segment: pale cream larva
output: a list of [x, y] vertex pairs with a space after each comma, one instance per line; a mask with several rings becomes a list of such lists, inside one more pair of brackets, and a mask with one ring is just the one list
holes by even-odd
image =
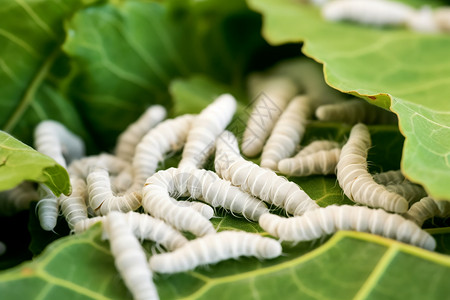
[[283, 159], [293, 155], [297, 146], [300, 142], [305, 132], [308, 120], [311, 119], [312, 113], [312, 106], [310, 98], [303, 95], [294, 97], [283, 112], [274, 127], [269, 138], [263, 148], [261, 158], [261, 167], [268, 168], [275, 171], [278, 169], [278, 162]]
[[[135, 212], [129, 212], [125, 214], [124, 213], [126, 224], [132, 231], [137, 238], [141, 240], [151, 240], [165, 247], [169, 252], [184, 245], [188, 240], [179, 232], [162, 220], [154, 218], [147, 214], [143, 214]], [[107, 219], [109, 215], [103, 216], [98, 216], [93, 218], [85, 219], [77, 223], [74, 228], [74, 232], [77, 234], [81, 233], [85, 231], [95, 224], [100, 222], [104, 223]], [[104, 238], [108, 238], [106, 231], [104, 237]]]
[[321, 151], [331, 150], [335, 148], [339, 148], [341, 147], [339, 143], [334, 141], [328, 140], [316, 140], [305, 146], [301, 148], [299, 152], [294, 156], [296, 157], [307, 156], [307, 155], [315, 153]]
[[414, 203], [427, 196], [427, 194], [423, 188], [419, 185], [412, 183], [408, 181], [403, 182], [403, 183], [387, 185], [386, 188], [389, 191], [394, 192], [402, 196], [407, 200], [410, 205]]
[[87, 195], [87, 190], [86, 183], [83, 179], [76, 177], [72, 177], [70, 180], [72, 188], [72, 193], [68, 196], [62, 195], [59, 199], [59, 205], [64, 216], [70, 228], [73, 229], [75, 225], [79, 222], [84, 220], [88, 218], [87, 206], [86, 204], [88, 196]]
[[308, 155], [302, 156], [297, 156], [293, 158], [284, 159], [279, 162], [278, 167], [279, 171], [284, 174], [292, 176], [305, 176], [317, 174], [327, 175], [330, 174], [335, 174], [335, 169], [340, 157], [341, 149], [339, 148], [335, 148], [330, 150], [322, 150]]
[[214, 216], [214, 211], [212, 207], [207, 204], [196, 201], [179, 200], [175, 202], [178, 206], [185, 207], [190, 207], [194, 209], [203, 215], [205, 218], [210, 219]]
[[296, 95], [298, 89], [295, 83], [289, 78], [285, 76], [265, 76], [257, 74], [250, 75], [248, 82], [250, 98], [253, 102], [252, 107], [243, 136], [241, 148], [244, 154], [251, 157], [255, 156], [261, 152], [266, 141], [274, 126], [290, 100]]
[[285, 209], [287, 213], [295, 215], [300, 215], [309, 210], [318, 208], [317, 203], [313, 200], [296, 184], [287, 180], [270, 170], [262, 168], [258, 165], [244, 159], [240, 156], [237, 141], [235, 137], [231, 132], [226, 131], [216, 140], [216, 147], [215, 170], [221, 177], [229, 181], [235, 186], [268, 203]]
[[89, 199], [89, 205], [97, 215], [104, 215], [113, 210], [124, 212], [133, 211], [141, 206], [141, 195], [135, 192], [131, 192], [121, 196], [115, 196], [112, 191], [109, 175], [108, 171], [102, 168], [95, 168], [87, 177], [87, 184]]
[[323, 105], [318, 107], [315, 112], [317, 118], [321, 121], [342, 122], [353, 125], [359, 122], [362, 122], [366, 124], [385, 123], [392, 124], [397, 122], [395, 114], [392, 113], [376, 106], [368, 103], [364, 100], [355, 98], [355, 99], [332, 104]]
[[353, 206], [345, 205], [341, 206], [332, 205], [305, 213], [304, 215], [290, 218], [283, 218], [273, 214], [266, 214], [260, 217], [259, 225], [269, 234], [278, 238], [283, 241], [293, 241], [297, 242], [313, 240], [334, 233], [339, 230], [351, 230], [370, 233], [394, 239], [430, 250], [434, 250], [436, 243], [433, 237], [415, 224], [399, 215], [388, 213], [381, 209], [372, 209], [362, 206]]
[[427, 33], [435, 33], [440, 31], [439, 25], [435, 17], [435, 15], [431, 7], [427, 6], [423, 6], [422, 8], [416, 11], [406, 20], [406, 24], [408, 28], [415, 31]]
[[98, 167], [102, 168], [106, 170], [111, 174], [118, 174], [124, 171], [128, 171], [130, 167], [129, 162], [110, 154], [106, 153], [102, 153], [102, 154], [85, 157], [81, 159], [73, 161], [68, 168], [68, 172], [71, 177], [76, 177], [86, 179], [92, 169]]
[[425, 220], [436, 216], [444, 218], [450, 216], [450, 201], [441, 200], [441, 201], [436, 200], [430, 197], [423, 197], [420, 201], [415, 203], [411, 207], [403, 216], [408, 219], [414, 222], [420, 226], [422, 226]]
[[37, 212], [39, 221], [42, 229], [49, 231], [53, 230], [57, 223], [58, 211], [58, 197], [54, 195], [54, 193], [44, 184], [39, 184], [38, 189], [39, 197], [40, 199], [36, 207]]
[[123, 133], [119, 135], [115, 151], [116, 155], [123, 160], [131, 162], [134, 156], [136, 146], [140, 142], [143, 137], [148, 131], [159, 123], [165, 118], [167, 114], [166, 110], [163, 106], [159, 105], [153, 105], [148, 108], [140, 117], [139, 119], [127, 127]]
[[174, 273], [186, 271], [194, 269], [198, 266], [216, 263], [220, 261], [243, 256], [254, 256], [260, 259], [272, 259], [281, 255], [282, 249], [280, 243], [273, 239], [261, 236], [257, 234], [239, 231], [223, 231], [214, 235], [210, 235], [190, 241], [183, 246], [172, 252], [152, 256], [149, 261], [150, 267], [154, 272], [163, 273]]
[[140, 299], [144, 300], [155, 299], [159, 299], [156, 287], [152, 280], [152, 273], [147, 263], [147, 259], [144, 251], [131, 229], [126, 223], [126, 217], [122, 214], [118, 212], [110, 212], [106, 223], [105, 230], [109, 236], [111, 252], [114, 258], [115, 265], [126, 285], [132, 294], [134, 299]]
[[173, 119], [169, 119], [164, 121], [151, 130], [145, 135], [137, 146], [134, 158], [132, 163], [134, 174], [134, 179], [133, 184], [129, 191], [134, 191], [140, 193], [147, 178], [155, 173], [159, 163], [163, 161], [166, 153], [170, 151], [174, 152], [179, 150], [183, 147], [195, 116], [193, 115], [184, 115]]
[[444, 32], [450, 32], [450, 7], [440, 7], [442, 8], [437, 8], [434, 13], [434, 16], [436, 21], [438, 25], [440, 30]]
[[339, 184], [349, 199], [357, 203], [363, 204], [372, 207], [382, 208], [389, 212], [403, 213], [407, 211], [408, 207], [408, 203], [406, 199], [398, 194], [388, 191], [385, 186], [379, 184], [374, 181], [371, 174], [368, 173], [367, 166], [367, 156], [371, 143], [370, 133], [366, 125], [360, 123], [353, 126], [347, 143], [343, 146], [337, 167], [337, 177]]
[[0, 191], [0, 216], [10, 216], [20, 211], [26, 210], [30, 208], [30, 203], [39, 199], [39, 195], [34, 187], [32, 182], [24, 181], [10, 190]]
[[180, 168], [199, 168], [203, 166], [209, 156], [213, 153], [215, 140], [223, 131], [230, 122], [236, 110], [236, 100], [231, 94], [222, 94], [209, 105], [196, 117], [188, 134], [185, 146], [184, 147], [181, 159], [178, 166]]
[[404, 182], [406, 180], [404, 176], [400, 170], [391, 170], [389, 171], [373, 174], [373, 177], [374, 181], [380, 184], [386, 185], [395, 184], [400, 184]]
[[326, 20], [335, 21], [339, 21], [348, 20], [363, 24], [367, 24], [377, 26], [397, 26], [404, 25], [410, 16], [416, 11], [410, 6], [396, 1], [380, 0], [363, 1], [359, 0], [337, 0], [326, 3], [322, 8], [322, 15]]

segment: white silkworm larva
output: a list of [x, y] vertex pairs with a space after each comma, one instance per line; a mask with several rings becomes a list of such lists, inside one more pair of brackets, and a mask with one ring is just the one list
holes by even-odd
[[301, 150], [294, 156], [297, 157], [305, 156], [321, 151], [331, 150], [335, 148], [340, 148], [340, 146], [338, 142], [327, 140], [316, 140], [305, 146], [301, 148]]
[[152, 128], [159, 123], [165, 118], [167, 113], [165, 108], [160, 105], [153, 105], [148, 108], [140, 117], [139, 119], [127, 127], [123, 133], [119, 135], [117, 144], [115, 152], [118, 157], [123, 159], [123, 160], [131, 162], [134, 156], [136, 147], [146, 133]]
[[184, 145], [193, 121], [196, 117], [193, 115], [184, 115], [173, 119], [169, 119], [164, 121], [148, 132], [137, 145], [132, 165], [134, 173], [134, 182], [129, 191], [135, 191], [140, 193], [147, 178], [155, 173], [159, 162], [163, 161], [165, 153], [172, 151], [179, 151]]
[[349, 20], [350, 21], [377, 26], [397, 26], [405, 24], [409, 17], [416, 11], [408, 5], [396, 1], [376, 0], [367, 1], [355, 0], [337, 0], [335, 1], [331, 1], [322, 7], [322, 15], [326, 20], [335, 21]]
[[388, 191], [385, 186], [376, 183], [368, 172], [367, 167], [367, 158], [368, 150], [371, 144], [370, 134], [368, 128], [363, 124], [360, 123], [353, 126], [347, 143], [343, 146], [337, 168], [337, 177], [339, 184], [349, 199], [357, 203], [360, 203], [368, 206], [382, 208], [388, 211], [399, 213], [403, 213], [407, 211], [408, 207], [408, 203], [406, 199], [398, 194]]
[[223, 131], [230, 122], [236, 110], [236, 100], [231, 94], [223, 94], [217, 98], [198, 115], [193, 122], [184, 147], [181, 160], [179, 164], [179, 168], [191, 167], [198, 168], [203, 166], [209, 156], [213, 153], [215, 140]]
[[181, 231], [187, 231], [192, 233], [197, 236], [215, 233], [215, 230], [211, 222], [200, 213], [191, 207], [182, 207], [173, 202], [177, 201], [171, 197], [171, 193], [176, 194], [174, 176], [172, 171], [174, 168], [171, 169], [163, 170], [156, 173], [147, 179], [142, 192], [142, 205], [145, 211], [155, 217], [163, 220], [177, 229]]
[[83, 157], [85, 149], [84, 142], [76, 135], [71, 132], [62, 124], [56, 121], [48, 120], [39, 123], [36, 127], [34, 133], [35, 144], [36, 150], [51, 157], [62, 166], [66, 168], [68, 162]]
[[44, 184], [39, 184], [38, 189], [39, 196], [40, 200], [38, 202], [36, 207], [39, 221], [42, 229], [49, 231], [53, 230], [57, 223], [58, 211], [58, 197], [54, 195], [52, 191]]
[[372, 209], [362, 206], [353, 206], [345, 205], [341, 206], [332, 205], [305, 213], [304, 215], [290, 218], [283, 218], [273, 214], [266, 214], [260, 217], [259, 225], [268, 233], [284, 241], [307, 241], [316, 239], [322, 236], [332, 234], [339, 230], [351, 230], [370, 233], [390, 238], [431, 250], [435, 249], [436, 243], [434, 239], [431, 235], [424, 231], [414, 223], [396, 214], [392, 214], [380, 209]]
[[208, 205], [200, 202], [194, 201], [187, 201], [179, 200], [175, 202], [177, 203], [176, 204], [182, 207], [190, 207], [194, 209], [203, 215], [205, 218], [210, 219], [214, 216], [214, 210]]
[[318, 208], [317, 203], [313, 200], [296, 184], [287, 180], [270, 170], [262, 168], [258, 165], [244, 159], [235, 151], [237, 142], [235, 136], [230, 132], [225, 132], [216, 140], [216, 172], [223, 178], [229, 181], [234, 185], [266, 202], [285, 209], [289, 214], [300, 215], [309, 210]]
[[398, 184], [402, 183], [406, 180], [404, 176], [401, 172], [400, 170], [391, 170], [389, 171], [383, 172], [375, 174], [373, 174], [373, 178], [375, 182], [385, 185]]
[[144, 300], [155, 299], [159, 299], [157, 290], [152, 280], [152, 273], [147, 263], [147, 259], [145, 253], [137, 239], [130, 228], [126, 223], [126, 217], [122, 214], [118, 212], [110, 212], [106, 223], [105, 230], [109, 234], [111, 253], [113, 254], [116, 267], [121, 275], [126, 285], [133, 295], [133, 299], [140, 299]]
[[302, 139], [306, 129], [306, 125], [312, 114], [312, 107], [311, 100], [306, 96], [296, 96], [291, 100], [275, 125], [270, 136], [263, 148], [261, 158], [261, 167], [268, 168], [276, 171], [279, 161], [294, 154], [296, 148]]
[[214, 235], [210, 235], [190, 241], [180, 248], [170, 253], [159, 254], [151, 257], [149, 261], [150, 267], [153, 271], [160, 273], [176, 273], [191, 270], [201, 265], [216, 263], [220, 261], [243, 256], [254, 256], [260, 259], [272, 259], [281, 255], [282, 248], [279, 242], [270, 238], [262, 237], [260, 235], [252, 233], [235, 231], [223, 231]]
[[119, 195], [121, 195], [128, 191], [134, 182], [133, 169], [131, 165], [129, 165], [129, 166], [116, 175], [110, 177], [111, 186], [113, 190], [113, 192]]
[[126, 161], [113, 155], [105, 153], [102, 154], [85, 157], [79, 160], [74, 161], [69, 165], [68, 170], [70, 177], [76, 177], [86, 179], [92, 169], [98, 167], [102, 168], [106, 170], [111, 174], [118, 174], [130, 168], [130, 164]]
[[87, 176], [87, 183], [89, 198], [89, 206], [94, 210], [96, 214], [104, 215], [113, 210], [125, 212], [132, 211], [140, 207], [141, 203], [141, 195], [135, 192], [131, 192], [121, 196], [114, 196], [111, 187], [108, 171], [101, 168], [96, 168]]
[[424, 197], [418, 202], [414, 203], [411, 207], [403, 216], [408, 219], [414, 222], [419, 226], [423, 225], [424, 221], [435, 216], [444, 218], [450, 216], [450, 202], [446, 200], [438, 201], [430, 197]]
[[316, 174], [321, 174], [325, 175], [330, 174], [335, 174], [335, 169], [340, 157], [341, 149], [339, 148], [335, 148], [330, 150], [325, 150], [319, 151], [315, 153], [304, 156], [297, 156], [293, 158], [284, 159], [279, 162], [278, 167], [279, 171], [284, 174], [294, 176], [306, 176]]
[[244, 154], [251, 157], [255, 156], [260, 153], [266, 140], [287, 104], [296, 94], [298, 90], [297, 86], [293, 82], [290, 78], [283, 76], [262, 77], [255, 74], [249, 77], [249, 83], [250, 99], [254, 99], [252, 111], [249, 117], [244, 133], [241, 147]]
[[[138, 239], [143, 240], [151, 240], [164, 246], [168, 251], [172, 251], [188, 242], [188, 240], [179, 232], [162, 220], [154, 218], [147, 214], [142, 214], [135, 212], [129, 212], [124, 214], [126, 223], [127, 225]], [[74, 232], [77, 234], [82, 233], [98, 222], [105, 222], [109, 215], [105, 216], [99, 216], [83, 220], [77, 223], [74, 228]], [[108, 238], [106, 231], [104, 238]]]
[[86, 183], [82, 178], [72, 177], [71, 180], [72, 192], [69, 196], [61, 195], [59, 199], [59, 204], [61, 208], [62, 213], [65, 217], [68, 224], [70, 228], [74, 228], [77, 223], [82, 221], [88, 218], [88, 215], [86, 203], [88, 198], [87, 193], [87, 188]]
[[366, 124], [383, 123], [389, 123], [391, 124], [396, 122], [396, 118], [395, 114], [370, 104], [364, 100], [355, 98], [356, 99], [341, 102], [341, 103], [328, 104], [320, 106], [317, 108], [315, 113], [317, 118], [322, 121], [327, 121], [342, 122], [353, 125], [359, 122], [362, 122]]
[[15, 187], [11, 189], [0, 192], [0, 215], [5, 216], [10, 216], [20, 211], [29, 209], [31, 202], [39, 200], [39, 195], [32, 183], [28, 181], [24, 181]]
[[406, 21], [407, 27], [415, 31], [427, 33], [435, 33], [440, 31], [439, 26], [434, 14], [433, 10], [428, 6], [424, 6], [412, 14]]
[[434, 14], [435, 15], [435, 19], [441, 31], [446, 32], [450, 32], [450, 7], [437, 8]]
[[407, 200], [410, 205], [414, 203], [427, 196], [427, 194], [424, 189], [420, 185], [414, 184], [408, 181], [399, 184], [387, 185], [386, 188], [389, 191], [394, 192], [401, 195], [402, 196]]

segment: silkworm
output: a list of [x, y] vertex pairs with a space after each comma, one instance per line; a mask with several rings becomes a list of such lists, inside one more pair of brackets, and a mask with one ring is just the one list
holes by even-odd
[[444, 218], [450, 216], [450, 202], [445, 200], [439, 201], [434, 199], [430, 197], [424, 197], [418, 202], [414, 203], [411, 207], [403, 216], [408, 219], [414, 222], [419, 226], [423, 225], [424, 221], [435, 216]]
[[425, 191], [420, 185], [414, 184], [408, 181], [405, 181], [405, 182], [398, 184], [387, 185], [386, 188], [389, 191], [394, 192], [402, 196], [407, 200], [410, 205], [418, 201], [428, 195]]
[[236, 100], [231, 94], [223, 94], [217, 98], [209, 105], [196, 117], [192, 124], [191, 130], [189, 131], [180, 162], [178, 166], [180, 168], [191, 167], [198, 168], [203, 166], [209, 156], [213, 153], [215, 141], [218, 135], [222, 133], [231, 120], [236, 110]]
[[129, 165], [129, 166], [116, 175], [114, 175], [110, 176], [111, 187], [112, 187], [114, 193], [118, 194], [119, 195], [123, 194], [130, 189], [134, 181], [133, 170], [131, 165]]
[[300, 149], [300, 151], [293, 157], [298, 157], [305, 156], [321, 151], [331, 150], [335, 148], [340, 148], [340, 144], [337, 142], [329, 140], [316, 140], [305, 146]]
[[135, 152], [136, 147], [146, 133], [152, 128], [159, 123], [165, 118], [167, 113], [165, 108], [160, 105], [152, 105], [141, 115], [139, 119], [127, 127], [123, 133], [119, 135], [118, 140], [115, 151], [116, 155], [120, 158], [126, 161], [132, 162]]
[[388, 211], [399, 213], [403, 213], [407, 211], [408, 207], [408, 203], [405, 198], [395, 193], [388, 191], [385, 186], [376, 183], [367, 170], [367, 158], [368, 150], [371, 144], [370, 134], [368, 128], [363, 124], [360, 123], [353, 126], [347, 143], [343, 146], [337, 168], [337, 177], [339, 184], [349, 199], [355, 202], [369, 206], [382, 208]]
[[192, 233], [197, 236], [215, 233], [215, 229], [210, 221], [197, 211], [190, 207], [182, 207], [175, 204], [176, 200], [171, 197], [171, 194], [174, 195], [178, 193], [175, 187], [175, 181], [173, 172], [174, 168], [170, 168], [170, 169], [159, 171], [147, 179], [142, 192], [142, 205], [145, 211], [155, 217], [163, 220], [177, 229], [181, 231], [187, 231]]
[[85, 149], [83, 141], [76, 135], [71, 132], [63, 125], [56, 121], [46, 120], [40, 122], [36, 127], [34, 133], [34, 141], [36, 150], [54, 159], [59, 164], [65, 168], [67, 168], [67, 162], [83, 157]]
[[362, 206], [353, 206], [345, 205], [341, 206], [331, 205], [325, 208], [321, 208], [313, 211], [306, 212], [303, 216], [299, 216], [290, 218], [283, 218], [273, 214], [266, 214], [260, 217], [259, 225], [268, 233], [278, 238], [283, 241], [294, 241], [296, 242], [314, 240], [322, 236], [331, 234], [339, 230], [351, 230], [370, 233], [383, 236], [431, 250], [436, 247], [436, 243], [434, 239], [431, 235], [424, 231], [414, 223], [396, 214], [391, 214], [381, 209], [372, 209]]
[[176, 201], [177, 206], [186, 207], [190, 207], [197, 211], [205, 217], [205, 218], [210, 219], [214, 216], [214, 210], [208, 205], [200, 202], [194, 201], [187, 201], [180, 200]]
[[24, 181], [10, 190], [0, 191], [0, 215], [5, 216], [10, 216], [20, 211], [29, 209], [31, 202], [39, 200], [39, 195], [31, 182], [27, 181]]
[[132, 163], [134, 174], [134, 182], [129, 191], [141, 192], [143, 186], [147, 178], [154, 174], [158, 166], [158, 163], [164, 160], [164, 156], [167, 152], [180, 150], [184, 145], [193, 121], [196, 117], [193, 115], [184, 115], [173, 119], [169, 119], [164, 121], [151, 130], [145, 135], [137, 146], [134, 158]]
[[325, 150], [319, 151], [315, 153], [303, 156], [297, 156], [293, 158], [284, 159], [279, 162], [278, 167], [279, 171], [284, 174], [294, 176], [306, 176], [316, 174], [321, 174], [325, 175], [330, 174], [335, 174], [335, 170], [340, 157], [341, 149], [339, 148], [335, 148], [330, 150]]
[[72, 193], [68, 196], [62, 195], [59, 199], [59, 205], [61, 208], [62, 214], [64, 215], [69, 227], [73, 229], [76, 224], [88, 218], [87, 205], [86, 206], [87, 198], [87, 190], [86, 183], [82, 178], [72, 177], [70, 180], [72, 188]]
[[249, 77], [249, 89], [250, 99], [255, 99], [252, 104], [252, 112], [250, 113], [244, 133], [241, 147], [244, 154], [251, 157], [255, 156], [260, 153], [266, 140], [287, 104], [296, 94], [298, 90], [297, 86], [293, 83], [291, 79], [285, 76], [271, 76], [265, 77], [255, 74]]
[[312, 114], [312, 106], [310, 98], [306, 96], [297, 96], [291, 100], [284, 111], [279, 118], [274, 127], [271, 134], [263, 148], [261, 158], [261, 167], [268, 168], [272, 170], [277, 170], [278, 162], [283, 159], [291, 156], [295, 151], [296, 147], [300, 142], [306, 130], [306, 125]]
[[176, 273], [191, 270], [201, 265], [216, 263], [220, 261], [243, 256], [254, 256], [260, 259], [272, 259], [281, 255], [282, 248], [279, 242], [270, 238], [262, 237], [258, 234], [236, 231], [223, 231], [216, 234], [207, 236], [190, 241], [183, 246], [170, 253], [159, 254], [151, 257], [149, 261], [150, 268], [155, 272], [162, 273]]
[[422, 8], [410, 15], [406, 22], [407, 27], [415, 31], [427, 33], [435, 33], [440, 31], [439, 26], [432, 9], [427, 6], [423, 6]]
[[216, 160], [215, 167], [217, 174], [234, 185], [266, 202], [285, 209], [287, 213], [299, 215], [308, 210], [314, 209], [319, 207], [299, 186], [294, 183], [289, 181], [270, 170], [262, 168], [256, 164], [242, 158], [236, 151], [237, 140], [231, 132], [224, 132], [216, 142]]
[[89, 206], [94, 210], [96, 214], [104, 215], [113, 210], [125, 212], [132, 211], [140, 207], [141, 203], [141, 195], [135, 192], [131, 192], [121, 196], [114, 196], [111, 187], [108, 171], [101, 168], [96, 168], [87, 176], [87, 185], [89, 197]]
[[436, 9], [434, 13], [435, 19], [435, 20], [441, 31], [446, 32], [450, 32], [450, 8], [448, 7], [443, 7]]
[[413, 8], [405, 4], [394, 1], [376, 0], [367, 1], [353, 0], [336, 0], [325, 4], [322, 8], [322, 15], [326, 20], [335, 21], [349, 20], [359, 23], [377, 26], [397, 26], [405, 24], [408, 19], [414, 12]]
[[[179, 232], [162, 220], [154, 218], [147, 214], [143, 214], [135, 212], [129, 212], [124, 214], [126, 224], [138, 239], [143, 240], [151, 240], [164, 246], [168, 251], [172, 251], [188, 242], [188, 240]], [[92, 226], [100, 222], [104, 223], [109, 217], [109, 213], [108, 215], [85, 219], [77, 223], [74, 228], [74, 232], [77, 234], [84, 232]], [[106, 231], [104, 237], [105, 239], [109, 238]]]
[[37, 212], [39, 221], [42, 229], [49, 231], [53, 230], [57, 223], [58, 211], [58, 197], [54, 195], [52, 191], [44, 184], [39, 184], [38, 189], [39, 196], [39, 200], [36, 207]]
[[373, 174], [373, 177], [374, 181], [380, 184], [386, 185], [395, 184], [400, 184], [404, 182], [406, 180], [404, 176], [400, 170], [392, 170], [388, 171], [375, 174]]
[[139, 242], [131, 230], [126, 223], [125, 216], [118, 212], [110, 212], [106, 223], [105, 230], [110, 238], [110, 244], [111, 252], [114, 257], [115, 264], [126, 285], [132, 294], [134, 299], [159, 299], [156, 287], [152, 281], [152, 273], [148, 266], [146, 256]]
[[102, 154], [85, 157], [81, 159], [73, 161], [68, 168], [68, 172], [71, 177], [76, 177], [86, 179], [89, 174], [91, 170], [97, 167], [102, 168], [106, 170], [111, 174], [118, 174], [124, 171], [129, 171], [130, 165], [128, 162], [116, 156], [106, 153], [102, 153]]
[[317, 118], [321, 121], [343, 122], [352, 125], [361, 122], [366, 124], [383, 123], [392, 124], [396, 122], [396, 118], [394, 114], [390, 112], [370, 104], [363, 100], [354, 98], [355, 99], [332, 104], [328, 104], [320, 106], [317, 108], [315, 113]]

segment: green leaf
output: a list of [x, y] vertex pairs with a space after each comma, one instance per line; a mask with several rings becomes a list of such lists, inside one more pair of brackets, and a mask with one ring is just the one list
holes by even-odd
[[[323, 20], [318, 9], [312, 6], [287, 0], [277, 1], [265, 0], [259, 1], [247, 0], [251, 7], [263, 14], [264, 19], [263, 34], [268, 42], [274, 45], [285, 43], [304, 41], [303, 53], [324, 64], [325, 78], [330, 85], [338, 90], [360, 96], [369, 102], [394, 111], [399, 117], [400, 129], [406, 138], [401, 167], [405, 174], [412, 180], [422, 184], [430, 195], [438, 199], [450, 199], [450, 190], [446, 184], [450, 179], [450, 113], [450, 68], [447, 63], [450, 41], [447, 35], [439, 34], [426, 35], [402, 29], [380, 29], [346, 22], [334, 23]], [[441, 2], [430, 2], [436, 4]]]
[[71, 190], [69, 176], [65, 168], [56, 163], [53, 159], [38, 152], [32, 148], [21, 142], [5, 132], [0, 132], [0, 191], [13, 188], [25, 180], [27, 180], [44, 183], [58, 196], [62, 193], [69, 194]]

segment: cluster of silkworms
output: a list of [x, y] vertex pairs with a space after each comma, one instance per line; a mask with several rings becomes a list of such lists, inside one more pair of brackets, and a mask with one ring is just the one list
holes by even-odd
[[419, 10], [405, 3], [395, 1], [383, 0], [367, 0], [363, 1], [359, 0], [310, 0], [310, 2], [317, 6], [321, 6], [322, 14], [325, 19], [332, 21], [342, 21], [346, 20], [354, 22], [376, 26], [404, 26], [414, 31], [426, 33], [437, 33], [441, 32], [446, 33], [450, 32], [450, 7], [441, 7], [434, 9], [426, 5], [422, 6]]
[[[398, 171], [370, 174], [367, 167], [367, 155], [372, 141], [366, 123], [391, 123], [396, 120], [392, 113], [374, 107], [359, 99], [348, 100], [327, 86], [319, 68], [307, 60], [283, 62], [267, 73], [252, 74], [249, 79], [249, 92], [254, 101], [241, 144], [232, 132], [226, 130], [235, 114], [236, 100], [229, 94], [222, 94], [197, 115], [185, 115], [166, 119], [166, 110], [160, 105], [152, 106], [119, 136], [114, 154], [103, 153], [86, 157], [82, 140], [56, 121], [44, 121], [35, 129], [35, 149], [51, 157], [69, 171], [72, 194], [57, 197], [44, 185], [40, 184], [36, 192], [28, 183], [3, 193], [3, 197], [32, 200], [39, 199], [37, 211], [41, 227], [46, 230], [54, 230], [59, 212], [64, 215], [69, 226], [75, 234], [85, 231], [95, 223], [103, 223], [103, 237], [109, 239], [116, 266], [135, 299], [157, 299], [158, 295], [152, 280], [153, 273], [172, 273], [190, 270], [200, 266], [242, 256], [252, 256], [262, 259], [272, 259], [282, 254], [281, 241], [299, 242], [313, 240], [340, 230], [352, 230], [373, 233], [431, 250], [435, 249], [435, 240], [421, 228], [423, 221], [434, 216], [447, 217], [450, 213], [450, 203], [437, 201], [427, 196], [423, 188], [410, 182]], [[307, 176], [313, 174], [336, 174], [338, 182], [346, 196], [359, 206], [331, 205], [322, 209], [299, 185], [276, 173], [291, 176]], [[318, 140], [299, 148], [308, 124], [314, 119], [321, 121], [344, 122], [353, 127], [345, 145], [329, 140]], [[265, 231], [278, 240], [253, 233], [226, 230], [218, 233], [210, 220], [215, 214], [215, 208], [221, 208], [232, 214], [258, 223]], [[178, 167], [156, 171], [167, 154], [183, 150]], [[154, 241], [161, 253], [152, 255], [148, 261], [140, 242], [144, 239]], [[244, 156], [262, 155], [259, 165], [241, 156], [241, 149]], [[214, 171], [204, 169], [206, 162], [214, 154]], [[286, 212], [283, 217], [273, 213], [273, 208], [281, 208]], [[183, 232], [192, 233], [196, 237], [189, 241]], [[186, 196], [189, 200], [177, 200]]]

